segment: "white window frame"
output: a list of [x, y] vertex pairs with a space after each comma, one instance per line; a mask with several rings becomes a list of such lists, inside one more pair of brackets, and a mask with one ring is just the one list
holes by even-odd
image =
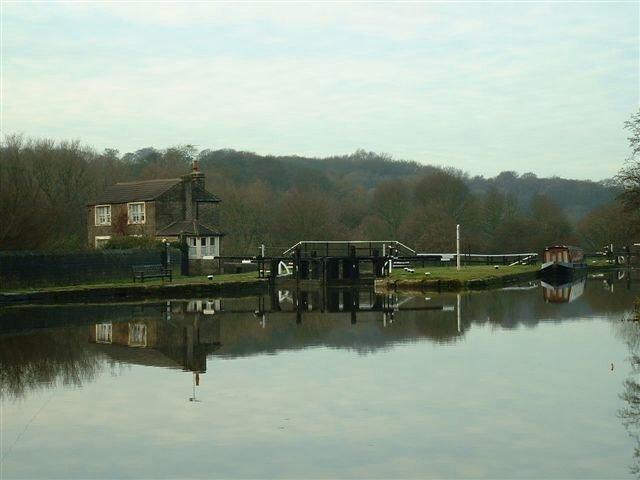
[[[210, 257], [214, 258], [219, 256], [219, 236], [199, 236], [201, 237], [190, 236], [188, 238], [189, 258], [194, 259], [201, 259], [205, 257]], [[202, 239], [205, 239], [205, 245], [202, 245]]]
[[147, 334], [148, 330], [146, 324], [140, 322], [136, 323], [128, 323], [129, 330], [128, 341], [128, 346], [133, 347], [147, 347]]
[[103, 248], [98, 246], [98, 242], [102, 240], [106, 240], [107, 241], [111, 239], [111, 236], [95, 236], [94, 241], [94, 247], [97, 248]]
[[[127, 204], [127, 208], [128, 224], [146, 224], [146, 206], [145, 202], [131, 202]], [[142, 205], [141, 214], [142, 212], [142, 219], [134, 220], [132, 214], [131, 207], [135, 205]]]
[[95, 333], [96, 343], [111, 344], [112, 342], [112, 323], [103, 323], [95, 325]]
[[[110, 226], [111, 224], [111, 205], [106, 204], [108, 205], [95, 205], [94, 209], [95, 225], [96, 226]], [[99, 218], [98, 209], [100, 209], [101, 208], [107, 208], [106, 220], [104, 221], [100, 221]]]

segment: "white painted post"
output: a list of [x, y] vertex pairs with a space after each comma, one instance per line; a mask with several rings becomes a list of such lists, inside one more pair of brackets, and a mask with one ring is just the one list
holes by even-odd
[[265, 246], [263, 243], [261, 246], [261, 257], [264, 258], [265, 256]]
[[457, 270], [460, 270], [461, 266], [460, 255], [460, 224], [456, 225], [456, 258]]
[[461, 295], [459, 292], [457, 295], [457, 306], [456, 310], [457, 314], [457, 327], [458, 333], [461, 333], [462, 328], [461, 327]]

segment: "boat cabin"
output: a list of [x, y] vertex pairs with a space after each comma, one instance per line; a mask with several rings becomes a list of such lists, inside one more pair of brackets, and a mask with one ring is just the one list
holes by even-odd
[[543, 252], [542, 264], [550, 262], [557, 263], [584, 263], [584, 253], [579, 247], [567, 246], [549, 246]]

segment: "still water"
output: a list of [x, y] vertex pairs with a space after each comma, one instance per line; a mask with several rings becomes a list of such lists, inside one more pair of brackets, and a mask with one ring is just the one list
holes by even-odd
[[378, 295], [368, 290], [277, 291], [261, 297], [198, 299], [121, 304], [10, 307], [0, 310], [0, 385], [2, 389], [2, 478], [356, 478], [634, 478], [640, 461], [637, 435], [640, 422], [639, 382], [640, 328], [630, 319], [640, 283], [621, 272], [558, 287], [533, 283], [514, 288], [484, 292], [428, 294], [417, 296]]

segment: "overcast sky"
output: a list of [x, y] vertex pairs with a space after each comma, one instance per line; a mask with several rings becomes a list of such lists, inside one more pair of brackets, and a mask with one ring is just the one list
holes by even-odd
[[2, 132], [58, 139], [77, 138], [97, 148], [114, 147], [124, 153], [148, 146], [163, 148], [178, 144], [194, 144], [202, 148], [232, 148], [266, 154], [296, 154], [318, 156], [347, 153], [362, 148], [420, 162], [457, 167], [473, 174], [495, 175], [504, 169], [577, 178], [603, 179], [616, 173], [629, 153], [623, 123], [639, 106], [639, 3], [277, 3], [3, 3], [2, 30]]

